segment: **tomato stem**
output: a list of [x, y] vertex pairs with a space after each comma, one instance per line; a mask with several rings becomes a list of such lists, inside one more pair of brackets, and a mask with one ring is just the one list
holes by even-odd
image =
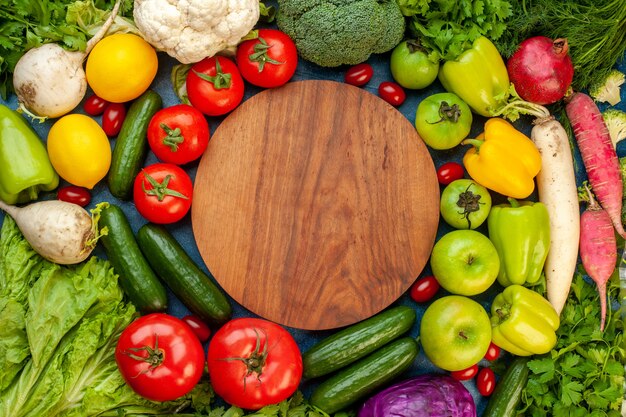
[[167, 195], [187, 199], [189, 198], [181, 193], [166, 187], [173, 175], [166, 175], [162, 182], [160, 183], [146, 172], [142, 170], [144, 176], [147, 180], [152, 186], [152, 189], [147, 189], [143, 180], [141, 183], [142, 189], [146, 195], [153, 195], [157, 197], [158, 201], [162, 201]]
[[219, 62], [219, 58], [217, 56], [215, 60], [216, 74], [212, 76], [193, 70], [192, 71], [200, 78], [213, 84], [214, 89], [219, 90], [219, 89], [230, 88], [231, 84], [231, 74], [222, 72], [221, 66]]
[[253, 62], [258, 62], [258, 73], [262, 72], [266, 63], [270, 63], [278, 65], [284, 64], [284, 62], [281, 62], [269, 57], [268, 52], [272, 45], [268, 45], [264, 38], [258, 37], [259, 43], [255, 43], [253, 50], [255, 52], [249, 55], [249, 60]]
[[427, 122], [430, 124], [436, 124], [444, 122], [449, 122], [456, 123], [458, 122], [462, 112], [458, 104], [453, 104], [451, 107], [448, 102], [442, 101], [439, 108], [438, 112], [440, 117], [440, 119], [434, 122]]
[[[150, 372], [162, 364], [164, 360], [164, 353], [158, 346], [158, 335], [154, 333], [155, 341], [154, 347], [147, 346], [147, 345], [140, 348], [130, 348], [126, 349], [123, 353], [133, 359], [139, 361], [145, 362], [150, 364], [149, 368], [142, 371], [134, 377]], [[141, 352], [143, 351], [147, 352], [147, 356], [143, 356], [137, 355], [133, 352]]]
[[256, 328], [253, 328], [256, 335], [256, 341], [254, 350], [250, 353], [248, 357], [233, 357], [223, 358], [220, 360], [229, 361], [240, 361], [244, 363], [246, 367], [246, 373], [243, 378], [243, 386], [245, 391], [246, 382], [246, 378], [252, 374], [256, 374], [257, 380], [260, 380], [268, 353], [267, 343], [265, 343], [261, 351], [261, 338]]
[[163, 144], [169, 147], [173, 153], [178, 150], [178, 144], [183, 143], [184, 141], [184, 136], [183, 136], [180, 128], [176, 127], [175, 129], [171, 129], [169, 126], [164, 123], [162, 123], [158, 126], [168, 135], [163, 138]]

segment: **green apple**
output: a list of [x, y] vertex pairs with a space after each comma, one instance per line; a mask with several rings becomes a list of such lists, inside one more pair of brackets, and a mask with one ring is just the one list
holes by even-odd
[[455, 295], [449, 295], [441, 298], [432, 303], [423, 314], [420, 327], [420, 341], [426, 357], [435, 365], [442, 369], [449, 371], [457, 371], [465, 369], [479, 362], [487, 352], [491, 341], [491, 325], [489, 317], [484, 308], [477, 302], [467, 297]]
[[500, 266], [500, 261], [495, 247], [488, 237], [475, 230], [455, 230], [444, 235], [434, 246], [431, 254], [430, 263], [433, 274], [441, 286], [452, 294], [469, 296], [479, 294], [488, 289], [496, 280]]

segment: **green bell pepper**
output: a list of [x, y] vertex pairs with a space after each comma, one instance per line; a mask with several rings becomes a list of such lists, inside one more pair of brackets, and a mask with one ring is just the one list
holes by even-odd
[[489, 238], [494, 245], [500, 258], [500, 270], [497, 278], [499, 283], [505, 287], [514, 284], [535, 284], [540, 278], [550, 245], [550, 228], [548, 211], [544, 204], [537, 202], [524, 201], [520, 202], [509, 197], [510, 204], [502, 204], [492, 207], [487, 220]]
[[496, 110], [505, 106], [507, 102], [510, 83], [505, 63], [496, 47], [488, 38], [481, 36], [474, 41], [471, 48], [467, 49], [455, 61], [446, 61], [440, 68], [438, 77], [444, 88], [448, 91], [456, 94], [478, 114], [487, 117], [492, 116]]
[[25, 203], [37, 199], [39, 191], [51, 191], [59, 185], [59, 178], [50, 161], [45, 146], [37, 134], [28, 123], [20, 114], [6, 106], [0, 104], [0, 199], [9, 204]]
[[557, 341], [556, 332], [560, 324], [559, 317], [552, 305], [543, 297], [536, 292], [520, 285], [515, 284], [508, 287], [494, 298], [491, 308], [492, 340], [494, 344], [514, 355], [523, 356], [547, 353], [555, 346]]

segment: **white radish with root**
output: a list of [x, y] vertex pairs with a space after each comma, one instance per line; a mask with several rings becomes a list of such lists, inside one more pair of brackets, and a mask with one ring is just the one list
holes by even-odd
[[89, 257], [94, 248], [101, 233], [107, 232], [97, 230], [97, 217], [92, 218], [88, 211], [79, 205], [58, 200], [53, 200], [37, 202], [21, 207], [9, 205], [0, 200], [0, 208], [13, 218], [24, 237], [33, 248], [37, 252], [45, 259], [58, 264], [77, 264]]
[[78, 106], [84, 97], [87, 89], [87, 82], [83, 64], [84, 60], [96, 43], [102, 39], [112, 24], [118, 12], [122, 0], [117, 0], [109, 16], [100, 29], [87, 43], [85, 51], [69, 51], [55, 43], [49, 43], [30, 49], [18, 60], [13, 73], [13, 83], [20, 110], [42, 121], [48, 118], [56, 118], [68, 113]]
[[531, 138], [539, 150], [542, 161], [542, 166], [537, 178], [537, 187], [539, 199], [547, 208], [550, 221], [550, 247], [544, 267], [547, 287], [547, 298], [559, 315], [567, 300], [577, 264], [580, 233], [580, 213], [575, 173], [568, 135], [560, 123], [551, 116], [535, 119], [531, 134]]

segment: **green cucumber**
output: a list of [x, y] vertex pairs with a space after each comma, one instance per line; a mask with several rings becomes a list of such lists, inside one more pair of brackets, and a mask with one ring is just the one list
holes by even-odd
[[418, 353], [418, 346], [416, 341], [409, 337], [403, 337], [384, 346], [349, 366], [339, 371], [316, 387], [310, 397], [310, 404], [319, 408], [329, 414], [339, 411], [373, 393], [408, 369], [414, 361]]
[[101, 229], [108, 228], [106, 235], [102, 235], [100, 238], [108, 258], [115, 271], [119, 276], [119, 281], [125, 293], [133, 304], [143, 313], [163, 311], [167, 309], [167, 293], [165, 288], [148, 264], [138, 245], [130, 225], [124, 213], [120, 207], [112, 204], [107, 204], [101, 209], [99, 223]]
[[313, 378], [329, 374], [363, 357], [405, 333], [413, 326], [416, 318], [415, 310], [406, 306], [397, 306], [335, 333], [316, 344], [303, 354], [303, 375], [307, 378]]
[[137, 240], [141, 250], [153, 269], [187, 308], [204, 321], [219, 326], [229, 320], [232, 312], [230, 302], [224, 294], [211, 280], [204, 272], [199, 269], [183, 248], [163, 226], [147, 223], [140, 228], [137, 235]]
[[135, 178], [141, 169], [146, 157], [149, 146], [147, 139], [147, 132], [149, 123], [153, 115], [162, 108], [162, 98], [156, 91], [148, 90], [139, 97], [133, 101], [129, 108], [115, 143], [111, 159], [111, 164], [107, 179], [109, 188], [112, 195], [125, 201], [132, 197], [132, 189]]
[[502, 377], [498, 382], [494, 391], [491, 396], [482, 417], [514, 417], [518, 415], [516, 410], [521, 400], [521, 394], [528, 381], [529, 369], [527, 365], [530, 359], [529, 357], [516, 357], [511, 363]]

